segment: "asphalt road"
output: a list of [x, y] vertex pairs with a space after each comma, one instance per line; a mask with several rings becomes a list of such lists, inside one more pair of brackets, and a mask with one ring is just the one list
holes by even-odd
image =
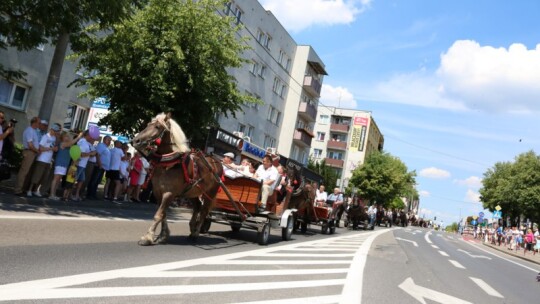
[[316, 225], [306, 234], [295, 234], [292, 241], [282, 242], [279, 229], [272, 232], [269, 246], [257, 246], [255, 231], [231, 232], [228, 226], [212, 224], [210, 234], [202, 235], [195, 244], [188, 239], [187, 214], [172, 212], [170, 244], [141, 248], [136, 242], [149, 226], [152, 209], [100, 209], [77, 207], [52, 207], [20, 205], [0, 205], [0, 301], [21, 303], [149, 303], [158, 301], [165, 303], [431, 303], [536, 303], [540, 296], [540, 285], [534, 280], [540, 266], [506, 256], [484, 246], [471, 244], [451, 235], [412, 227], [394, 229], [378, 228], [374, 231], [354, 232], [339, 228], [334, 236], [320, 235]]
[[465, 241], [457, 235], [410, 227], [406, 229], [393, 230], [393, 234], [384, 234], [375, 240], [369, 253], [364, 274], [364, 284], [363, 303], [421, 303], [420, 298], [428, 299], [427, 303], [539, 303], [540, 295], [540, 283], [536, 283], [536, 276], [540, 271], [540, 265], [535, 264], [500, 253], [480, 244], [475, 244]]

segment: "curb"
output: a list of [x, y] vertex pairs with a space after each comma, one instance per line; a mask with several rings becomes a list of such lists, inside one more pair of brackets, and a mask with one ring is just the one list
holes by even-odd
[[483, 245], [496, 250], [504, 253], [507, 255], [519, 258], [526, 261], [540, 265], [540, 261], [534, 260], [529, 258], [525, 256], [511, 254], [504, 250], [500, 248], [496, 247], [483, 243], [482, 243]]

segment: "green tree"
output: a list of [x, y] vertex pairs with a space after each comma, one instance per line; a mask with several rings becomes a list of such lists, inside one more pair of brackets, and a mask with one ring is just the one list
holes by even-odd
[[457, 232], [458, 230], [458, 223], [454, 222], [453, 223], [447, 226], [446, 229], [447, 232]]
[[504, 217], [509, 216], [513, 220], [519, 216], [523, 215], [536, 222], [540, 221], [540, 157], [531, 151], [518, 155], [513, 162], [498, 162], [484, 173], [483, 186], [480, 190], [481, 198], [484, 208], [494, 211], [497, 204], [501, 206]]
[[317, 173], [323, 177], [325, 183], [326, 191], [330, 193], [334, 190], [332, 189], [337, 186], [337, 180], [339, 177], [335, 169], [327, 165], [324, 159], [320, 161], [317, 161], [310, 157], [308, 161], [307, 168]]
[[115, 132], [131, 135], [139, 131], [152, 117], [161, 112], [171, 112], [174, 118], [178, 120], [188, 137], [193, 141], [199, 141], [207, 135], [207, 127], [216, 124], [216, 116], [220, 114], [228, 116], [241, 109], [242, 104], [248, 102], [258, 102], [255, 98], [239, 93], [235, 79], [229, 74], [229, 69], [238, 68], [245, 62], [239, 55], [248, 48], [244, 41], [236, 36], [238, 28], [230, 17], [223, 17], [215, 13], [224, 6], [225, 1], [209, 0], [192, 1], [176, 0], [150, 0], [146, 6], [136, 11], [132, 18], [114, 25], [111, 33], [105, 36], [100, 34], [99, 29], [91, 27], [87, 36], [76, 44], [77, 56], [81, 66], [87, 73], [80, 83], [89, 86], [86, 95], [92, 98], [106, 96], [110, 101], [110, 112], [100, 122], [111, 126]]
[[394, 199], [406, 196], [408, 191], [410, 192], [415, 183], [415, 172], [409, 172], [406, 165], [400, 159], [385, 152], [377, 152], [369, 155], [363, 164], [353, 171], [353, 175], [349, 183], [349, 187], [356, 187], [358, 195], [364, 199], [368, 200], [372, 203], [382, 204], [383, 206], [387, 206], [394, 201]]

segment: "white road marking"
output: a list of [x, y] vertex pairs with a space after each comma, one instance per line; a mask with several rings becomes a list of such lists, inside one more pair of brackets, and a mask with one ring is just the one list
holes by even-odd
[[457, 251], [465, 253], [471, 257], [474, 258], [482, 258], [486, 259], [491, 260], [491, 258], [486, 256], [480, 255], [474, 255], [469, 252], [466, 251], [461, 249], [458, 249]]
[[[82, 217], [77, 215], [70, 216], [66, 215], [45, 215], [39, 216], [31, 215], [27, 216], [21, 215], [0, 215], [0, 219], [6, 219], [39, 220], [60, 220], [79, 221], [83, 220], [88, 221], [130, 221], [135, 222], [150, 221], [151, 219], [146, 220], [138, 219], [121, 218], [115, 217], [90, 217], [86, 216]], [[185, 219], [181, 221], [186, 221]]]
[[331, 295], [329, 296], [310, 297], [302, 298], [298, 298], [278, 300], [269, 300], [250, 302], [240, 302], [236, 304], [327, 304], [336, 303], [336, 299], [340, 296], [338, 295]]
[[[381, 234], [392, 230], [371, 232], [362, 245], [356, 247], [358, 251], [352, 260], [327, 260], [307, 258], [303, 260], [293, 261], [285, 259], [259, 260], [250, 260], [249, 257], [264, 257], [268, 254], [277, 253], [281, 251], [293, 250], [299, 247], [303, 248], [320, 244], [320, 240], [284, 245], [197, 259], [91, 273], [22, 282], [0, 285], [0, 301], [29, 300], [64, 298], [87, 298], [152, 295], [206, 293], [254, 290], [267, 290], [289, 288], [308, 288], [322, 286], [343, 286], [342, 294], [334, 296], [334, 302], [345, 303], [357, 303], [361, 302], [362, 290], [357, 287], [362, 286], [363, 270], [369, 249], [374, 239]], [[325, 273], [347, 273], [347, 279], [310, 280], [251, 283], [229, 283], [224, 281], [217, 284], [195, 285], [183, 284], [171, 286], [91, 287], [79, 287], [87, 284], [125, 278], [188, 277], [202, 277], [210, 275], [214, 277], [281, 275], [294, 275], [304, 273], [323, 278]], [[208, 265], [314, 265], [314, 268], [318, 265], [333, 265], [346, 265], [343, 269], [338, 266], [329, 269], [287, 269], [236, 271], [182, 271], [186, 268]], [[331, 237], [327, 243], [337, 239], [350, 239], [351, 235]]]
[[424, 237], [427, 243], [432, 244], [432, 241], [429, 239], [429, 235], [432, 233], [430, 232], [426, 232], [426, 235], [425, 233]]
[[438, 252], [442, 255], [446, 257], [450, 256], [446, 253], [447, 252], [441, 251], [439, 250]]
[[395, 237], [396, 240], [399, 240], [411, 243], [416, 247], [418, 247], [418, 244], [414, 241], [409, 240], [398, 237]]
[[409, 276], [404, 282], [399, 285], [399, 289], [400, 288], [421, 303], [426, 304], [426, 301], [423, 299], [429, 299], [436, 302], [440, 303], [449, 304], [472, 304], [472, 303], [437, 291], [420, 286], [415, 284], [413, 280]]
[[448, 238], [453, 239], [455, 238], [452, 236], [447, 236]]
[[422, 231], [420, 230], [415, 230], [416, 233], [422, 233]]
[[316, 252], [357, 252], [355, 251], [359, 248], [357, 247], [350, 247], [350, 249], [342, 248], [325, 248], [323, 249], [319, 247], [306, 248], [302, 247], [302, 248], [289, 249], [286, 251], [305, 252], [303, 251]]
[[492, 252], [486, 250], [479, 247], [478, 246], [469, 244], [477, 249], [485, 252], [489, 254], [499, 258], [506, 261], [522, 267], [526, 269], [530, 270], [536, 273], [540, 273], [540, 269], [535, 269], [522, 264], [517, 262], [501, 256]]
[[441, 234], [437, 234], [437, 236], [442, 237], [444, 236]]
[[469, 277], [470, 279], [489, 295], [492, 296], [500, 298], [504, 298], [502, 295], [484, 281], [478, 278]]
[[345, 246], [341, 245], [321, 245], [317, 246], [299, 246], [298, 249], [309, 249], [313, 250], [314, 249], [329, 250], [333, 249], [338, 250], [345, 250], [352, 249], [356, 251], [359, 247], [360, 246], [353, 246], [349, 245]]
[[134, 278], [181, 278], [188, 277], [186, 278], [203, 277], [237, 277], [260, 276], [275, 276], [290, 275], [331, 274], [346, 273], [350, 270], [346, 268], [327, 269], [323, 268], [324, 269], [300, 269], [260, 270], [232, 271], [163, 271], [152, 273], [139, 273], [127, 276], [125, 277]]
[[458, 262], [454, 260], [449, 260], [450, 263], [454, 266], [461, 269], [466, 269], [465, 267]]
[[354, 256], [354, 253], [330, 253], [322, 252], [320, 253], [270, 253], [263, 255], [266, 257], [322, 257], [326, 258], [329, 257], [350, 257]]
[[439, 249], [439, 247], [435, 245], [430, 245], [435, 249]]

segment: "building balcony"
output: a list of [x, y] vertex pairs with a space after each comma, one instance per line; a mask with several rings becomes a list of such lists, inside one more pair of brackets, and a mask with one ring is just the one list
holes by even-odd
[[350, 126], [349, 125], [341, 124], [336, 124], [332, 123], [330, 126], [330, 130], [331, 132], [348, 133], [349, 131]]
[[347, 142], [343, 141], [339, 141], [331, 140], [327, 142], [327, 147], [328, 149], [341, 150], [345, 151], [347, 148]]
[[303, 88], [311, 95], [315, 97], [320, 97], [321, 88], [322, 86], [319, 80], [318, 81], [315, 77], [308, 75], [306, 75], [304, 79]]
[[299, 116], [300, 116], [306, 120], [312, 122], [316, 121], [317, 114], [317, 110], [316, 107], [306, 102], [301, 102], [299, 108], [298, 112]]
[[305, 147], [311, 147], [311, 143], [312, 141], [313, 135], [303, 129], [296, 129], [294, 132], [293, 141], [300, 146]]
[[343, 168], [344, 164], [344, 160], [335, 159], [329, 158], [325, 158], [325, 162], [327, 166], [338, 168]]

